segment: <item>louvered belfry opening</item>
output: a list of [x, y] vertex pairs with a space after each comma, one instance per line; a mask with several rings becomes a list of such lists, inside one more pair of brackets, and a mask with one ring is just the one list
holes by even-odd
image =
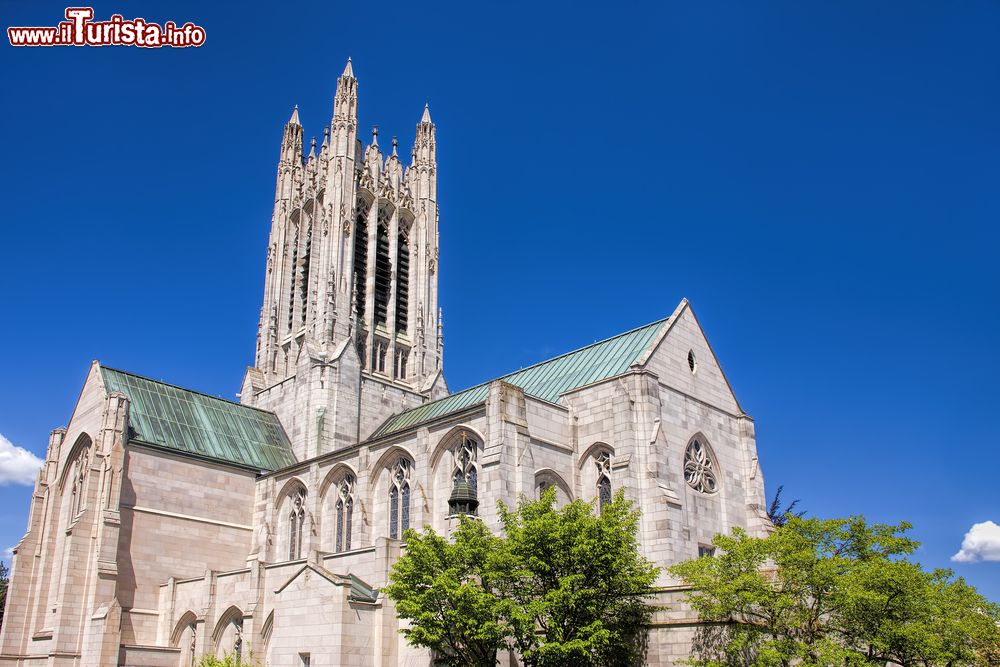
[[408, 235], [401, 231], [398, 237], [397, 256], [396, 313], [396, 332], [404, 335], [407, 330], [408, 320], [409, 272], [410, 252]]
[[366, 286], [367, 276], [367, 247], [368, 231], [367, 218], [368, 204], [362, 199], [358, 199], [354, 234], [354, 289], [356, 293], [355, 311], [359, 322], [363, 323], [365, 312]]
[[291, 265], [291, 271], [289, 271], [290, 280], [288, 296], [287, 328], [290, 334], [294, 327], [294, 316], [295, 310], [294, 306], [296, 290], [296, 282], [298, 258], [298, 249], [299, 241], [297, 228], [292, 244]]
[[374, 326], [385, 326], [387, 321], [387, 312], [390, 293], [391, 274], [389, 229], [389, 214], [387, 209], [379, 209], [376, 237], [375, 285], [374, 294]]
[[311, 225], [306, 232], [304, 255], [301, 261], [301, 271], [299, 281], [300, 315], [300, 323], [305, 324], [307, 320], [308, 294], [311, 252], [312, 230]]

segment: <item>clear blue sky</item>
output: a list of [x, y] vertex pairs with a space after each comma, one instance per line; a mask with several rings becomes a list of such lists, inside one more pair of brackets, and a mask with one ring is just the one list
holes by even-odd
[[[350, 54], [359, 80], [361, 128], [377, 123], [408, 152], [425, 100], [438, 127], [446, 373], [454, 390], [670, 314], [681, 297], [689, 297], [745, 409], [754, 416], [769, 496], [779, 483], [812, 514], [914, 522], [923, 564], [946, 567], [972, 524], [1000, 518], [995, 478], [1000, 462], [997, 420], [999, 357], [1000, 7], [996, 2], [793, 2], [523, 3], [287, 3], [279, 10], [242, 3], [106, 3], [95, 6], [98, 19], [117, 12], [154, 21], [194, 21], [208, 30], [205, 47], [185, 50], [0, 48], [2, 225], [0, 271], [0, 435], [41, 455], [50, 429], [66, 423], [91, 359], [232, 399], [253, 352], [281, 128], [297, 102], [308, 138], [329, 121], [336, 78]], [[26, 526], [29, 487], [0, 485], [0, 548], [15, 544]], [[3, 25], [55, 25], [65, 4], [5, 1]], [[955, 565], [993, 599], [1000, 599], [1000, 562]]]

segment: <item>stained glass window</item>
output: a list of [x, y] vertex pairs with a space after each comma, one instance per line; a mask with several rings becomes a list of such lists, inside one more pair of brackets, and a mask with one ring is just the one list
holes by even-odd
[[410, 527], [410, 490], [409, 481], [411, 464], [408, 459], [400, 457], [392, 470], [390, 481], [389, 504], [390, 538], [400, 538], [405, 531]]

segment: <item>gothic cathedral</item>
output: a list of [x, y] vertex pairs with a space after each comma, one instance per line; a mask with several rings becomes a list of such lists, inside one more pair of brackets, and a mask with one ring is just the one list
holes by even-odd
[[[53, 430], [33, 495], [27, 531], [16, 548], [0, 644], [0, 666], [189, 667], [206, 655], [239, 654], [267, 666], [430, 665], [428, 652], [405, 644], [391, 603], [381, 591], [408, 527], [427, 525], [446, 533], [458, 512], [475, 512], [489, 527], [498, 527], [496, 505], [555, 486], [559, 503], [582, 498], [598, 507], [621, 488], [642, 512], [640, 539], [645, 556], [661, 567], [704, 553], [714, 535], [738, 527], [759, 535], [768, 529], [752, 418], [743, 412], [687, 300], [662, 319], [452, 394], [443, 376], [442, 315], [438, 300], [438, 215], [435, 126], [425, 106], [406, 166], [393, 139], [385, 157], [375, 132], [368, 147], [357, 137], [358, 84], [349, 60], [336, 86], [332, 117], [321, 144], [305, 148], [297, 108], [285, 127], [281, 145], [255, 357], [235, 403], [93, 362], [68, 426]], [[697, 623], [679, 602], [685, 590], [663, 572], [658, 603], [665, 606], [650, 624], [647, 664], [669, 666], [687, 657]]]

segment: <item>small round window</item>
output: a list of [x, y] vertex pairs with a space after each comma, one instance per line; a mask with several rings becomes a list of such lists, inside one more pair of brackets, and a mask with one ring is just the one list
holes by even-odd
[[697, 361], [693, 350], [690, 350], [687, 356], [688, 365], [691, 373], [695, 373], [697, 369]]

